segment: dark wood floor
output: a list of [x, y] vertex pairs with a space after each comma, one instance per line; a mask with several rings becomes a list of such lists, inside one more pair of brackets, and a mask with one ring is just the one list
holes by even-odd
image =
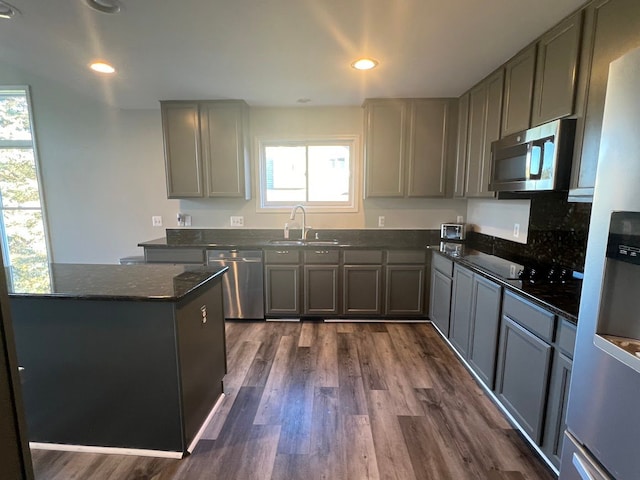
[[457, 479], [553, 479], [554, 475], [544, 466], [474, 381], [430, 324], [352, 324], [236, 322], [227, 324], [228, 374], [225, 381], [226, 398], [192, 455], [182, 460], [43, 451], [32, 451], [37, 480], [102, 479], [168, 480], [226, 479], [350, 479]]

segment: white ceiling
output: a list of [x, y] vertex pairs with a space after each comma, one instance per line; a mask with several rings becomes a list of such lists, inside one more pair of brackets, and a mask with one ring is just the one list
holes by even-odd
[[[123, 10], [114, 16], [88, 9], [83, 0], [7, 0], [23, 13], [12, 20], [0, 20], [0, 60], [91, 94], [112, 105], [124, 108], [157, 108], [160, 99], [204, 99], [243, 98], [252, 106], [296, 106], [302, 97], [312, 100], [305, 105], [360, 105], [365, 97], [435, 97], [458, 96], [586, 1], [582, 0], [143, 0], [122, 0]], [[86, 65], [95, 58], [105, 58], [119, 70], [115, 77], [106, 78], [89, 71]], [[349, 63], [363, 54], [380, 60], [379, 68], [365, 73], [353, 70]]]

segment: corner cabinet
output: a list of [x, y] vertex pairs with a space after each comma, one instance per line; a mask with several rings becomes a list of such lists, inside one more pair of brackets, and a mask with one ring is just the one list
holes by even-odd
[[248, 105], [242, 100], [225, 100], [223, 101], [162, 101], [161, 108], [168, 198], [235, 197], [249, 199], [250, 195], [248, 124]]
[[447, 193], [447, 166], [455, 129], [455, 119], [452, 113], [455, 109], [454, 99], [373, 99], [365, 101], [365, 198], [386, 197], [444, 197]]

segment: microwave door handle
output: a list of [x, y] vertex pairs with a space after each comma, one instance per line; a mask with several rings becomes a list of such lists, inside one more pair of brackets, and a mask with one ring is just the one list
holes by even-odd
[[528, 145], [527, 158], [528, 156], [527, 171], [527, 179], [535, 180], [539, 180], [541, 178], [542, 174], [543, 158], [544, 152], [541, 146], [531, 143]]
[[525, 160], [525, 166], [526, 170], [525, 179], [528, 180], [530, 179], [531, 159], [532, 149], [532, 145], [531, 143], [527, 143], [527, 150]]

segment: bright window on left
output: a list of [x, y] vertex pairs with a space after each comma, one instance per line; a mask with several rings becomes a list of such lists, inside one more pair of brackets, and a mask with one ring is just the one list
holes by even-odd
[[28, 87], [0, 87], [0, 231], [4, 264], [14, 270], [11, 279], [15, 291], [48, 291], [50, 287], [49, 272], [49, 255], [42, 195], [38, 170], [29, 93]]

